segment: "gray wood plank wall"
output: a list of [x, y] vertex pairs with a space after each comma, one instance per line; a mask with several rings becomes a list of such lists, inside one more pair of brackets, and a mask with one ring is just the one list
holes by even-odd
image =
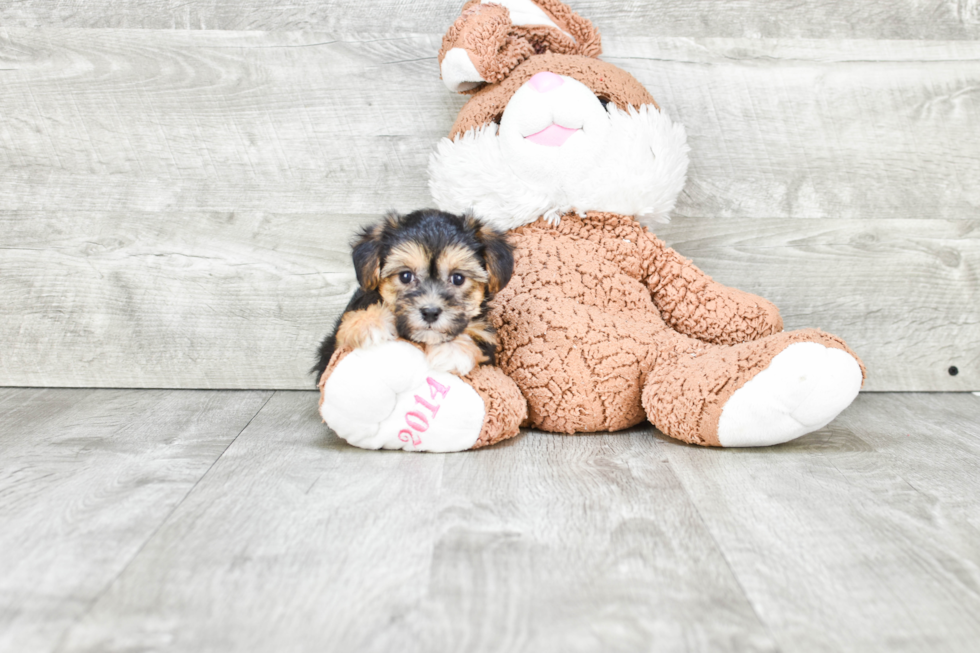
[[[159, 1], [145, 3], [13, 0], [0, 13], [0, 384], [31, 386], [252, 388], [309, 388], [312, 352], [354, 288], [346, 241], [354, 229], [388, 208], [409, 210], [430, 204], [425, 177], [426, 158], [464, 101], [442, 88], [435, 59], [441, 35], [461, 2]], [[708, 0], [641, 3], [592, 0], [571, 3], [604, 32], [605, 58], [634, 74], [688, 131], [692, 150], [690, 178], [671, 225], [655, 227], [658, 234], [721, 281], [765, 295], [779, 304], [790, 327], [817, 326], [845, 337], [869, 365], [868, 390], [980, 390], [980, 21], [980, 5], [973, 0], [878, 3], [842, 0], [807, 3]]]

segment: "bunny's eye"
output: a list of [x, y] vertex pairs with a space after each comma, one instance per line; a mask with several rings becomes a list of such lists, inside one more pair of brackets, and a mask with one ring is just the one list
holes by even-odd
[[608, 111], [608, 106], [610, 102], [611, 101], [606, 98], [600, 97], [598, 98], [604, 109]]

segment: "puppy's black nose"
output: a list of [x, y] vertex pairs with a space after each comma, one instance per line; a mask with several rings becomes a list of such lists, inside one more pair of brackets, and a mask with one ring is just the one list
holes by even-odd
[[430, 307], [421, 307], [420, 312], [422, 318], [426, 323], [430, 324], [436, 321], [441, 314], [442, 308], [429, 306]]

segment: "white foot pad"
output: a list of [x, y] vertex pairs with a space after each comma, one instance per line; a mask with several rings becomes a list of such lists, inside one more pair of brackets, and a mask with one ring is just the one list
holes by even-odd
[[746, 383], [726, 402], [719, 420], [718, 437], [722, 447], [766, 446], [783, 443], [824, 427], [855, 399], [861, 386], [862, 374], [857, 361], [845, 351], [813, 343], [794, 343], [775, 356], [768, 367]]
[[351, 445], [367, 449], [402, 449], [408, 451], [445, 452], [467, 450], [476, 442], [483, 425], [485, 409], [482, 399], [470, 386], [456, 376], [431, 369], [423, 353], [408, 343], [395, 341], [353, 351], [339, 363], [325, 384], [320, 412], [327, 425]]

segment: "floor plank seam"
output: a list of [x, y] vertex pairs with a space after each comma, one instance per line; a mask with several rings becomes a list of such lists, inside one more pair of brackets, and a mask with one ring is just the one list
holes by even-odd
[[[782, 653], [784, 648], [775, 636], [767, 623], [761, 616], [739, 577], [736, 573], [724, 549], [705, 519], [692, 494], [689, 490], [681, 475], [677, 473], [669, 456], [665, 455], [666, 462], [671, 473], [680, 485], [694, 510], [700, 522], [716, 548], [720, 556], [757, 620], [769, 637], [775, 648], [775, 653]], [[664, 447], [662, 440], [657, 446]], [[676, 445], [680, 446], [693, 446], [691, 445]]]
[[133, 554], [113, 577], [91, 601], [84, 611], [70, 624], [66, 626], [53, 650], [54, 653], [64, 650], [67, 638], [72, 629], [84, 620], [105, 595], [141, 554], [148, 544], [154, 539], [161, 529], [194, 491], [241, 435], [275, 395], [278, 391], [271, 391], [268, 397], [221, 452], [174, 506], [160, 521], [154, 529]]

